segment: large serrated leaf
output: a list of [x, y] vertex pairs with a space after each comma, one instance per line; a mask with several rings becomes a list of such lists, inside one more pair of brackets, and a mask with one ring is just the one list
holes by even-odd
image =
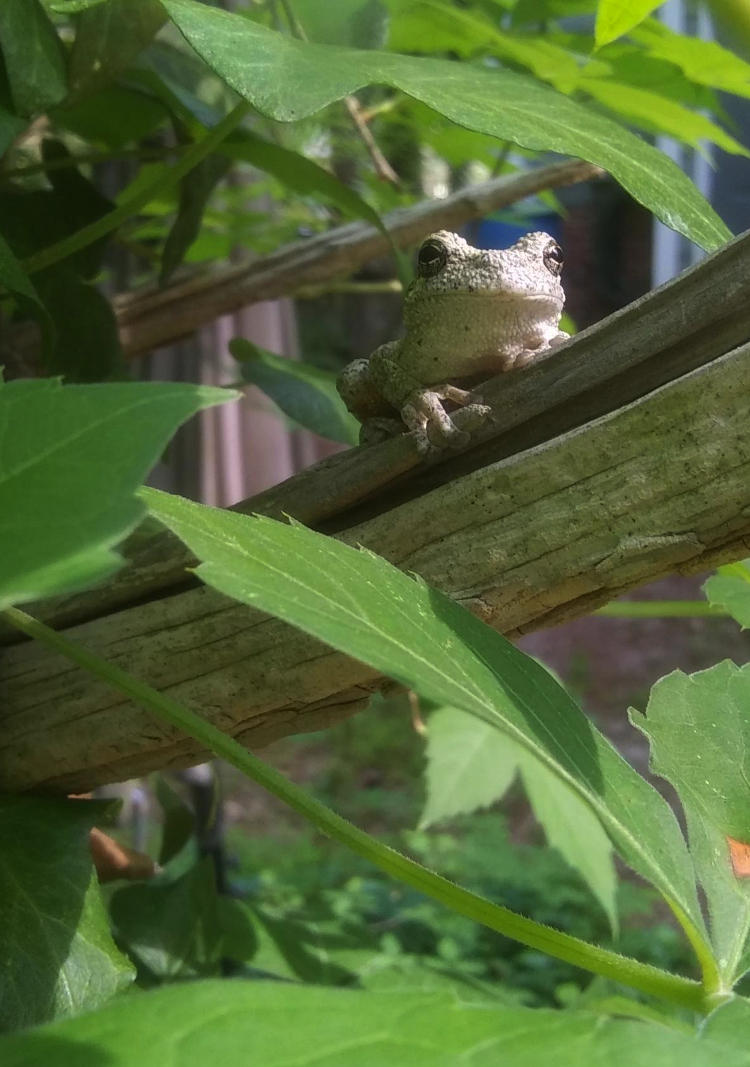
[[669, 226], [710, 250], [725, 242], [730, 233], [682, 171], [664, 155], [621, 126], [528, 77], [501, 70], [489, 71], [470, 64], [313, 44], [285, 37], [248, 19], [189, 0], [164, 0], [164, 7], [187, 40], [217, 74], [261, 112], [280, 121], [300, 120], [368, 84], [387, 84], [416, 98], [459, 124], [532, 149], [572, 154], [602, 166], [629, 192]]
[[702, 588], [711, 606], [724, 609], [745, 629], [750, 628], [750, 559], [720, 567], [717, 573], [707, 580]]
[[266, 610], [405, 684], [433, 703], [448, 703], [469, 712], [505, 731], [580, 796], [602, 823], [622, 857], [662, 892], [675, 908], [696, 944], [701, 941], [703, 928], [688, 852], [674, 815], [663, 798], [636, 773], [597, 730], [549, 672], [446, 596], [401, 572], [370, 552], [360, 552], [298, 526], [288, 526], [269, 519], [220, 512], [151, 490], [143, 490], [150, 511], [186, 543], [202, 563], [196, 572], [204, 581], [233, 598]]
[[211, 981], [177, 985], [119, 1000], [97, 1012], [0, 1041], [3, 1067], [36, 1067], [48, 1063], [58, 1067], [165, 1067], [204, 1067], [207, 1062], [229, 1067], [431, 1067], [535, 1067], [549, 1062], [561, 1067], [746, 1067], [750, 1030], [750, 1012], [746, 1001], [737, 1001], [715, 1011], [702, 1033], [690, 1034], [662, 1023], [602, 1016], [596, 1013], [511, 1007], [474, 998], [467, 1001], [450, 992], [420, 993], [402, 989], [388, 993], [368, 993], [275, 982]]
[[652, 770], [669, 781], [677, 791], [686, 814], [691, 851], [697, 874], [707, 899], [711, 922], [711, 935], [718, 967], [729, 988], [750, 964], [750, 950], [747, 945], [750, 928], [750, 880], [733, 872], [730, 838], [750, 846], [750, 665], [741, 669], [727, 661], [707, 670], [688, 676], [678, 670], [658, 681], [651, 692], [645, 716], [631, 709], [631, 720], [649, 738]]
[[133, 495], [177, 427], [199, 409], [229, 400], [236, 394], [224, 390], [176, 383], [140, 383], [64, 386], [56, 379], [14, 381], [0, 387], [0, 440], [3, 444], [0, 471], [0, 607], [85, 587], [111, 574], [122, 562], [113, 548], [143, 517], [144, 507]]
[[616, 881], [609, 841], [598, 819], [582, 801], [542, 764], [500, 730], [473, 716], [454, 708], [440, 708], [429, 717], [426, 771], [427, 801], [419, 824], [424, 826], [454, 815], [490, 805], [502, 797], [520, 770], [528, 799], [549, 843], [578, 871], [599, 901], [615, 934], [618, 927], [616, 903]]

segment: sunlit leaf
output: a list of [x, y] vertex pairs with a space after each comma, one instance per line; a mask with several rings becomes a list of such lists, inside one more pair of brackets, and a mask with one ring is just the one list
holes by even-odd
[[433, 703], [450, 705], [468, 711], [506, 733], [574, 790], [597, 816], [623, 858], [689, 915], [697, 939], [702, 926], [688, 853], [674, 815], [662, 797], [635, 772], [598, 731], [549, 672], [449, 598], [418, 580], [412, 579], [372, 553], [359, 551], [300, 527], [208, 508], [150, 490], [142, 491], [151, 512], [183, 540], [202, 563], [196, 571], [201, 579], [229, 596], [276, 615], [408, 686]]
[[720, 567], [717, 573], [707, 580], [702, 588], [711, 606], [726, 610], [740, 625], [744, 629], [750, 628], [750, 560], [745, 560]]
[[599, 0], [597, 8], [595, 34], [596, 45], [600, 47], [621, 36], [637, 25], [653, 11], [660, 6], [663, 0]]
[[487, 723], [455, 708], [442, 708], [429, 715], [426, 780], [427, 800], [420, 824], [424, 826], [455, 815], [488, 806], [502, 797], [520, 769], [528, 799], [549, 843], [579, 872], [601, 904], [613, 929], [617, 930], [616, 882], [609, 841], [598, 820], [584, 803], [543, 765], [501, 731]]
[[750, 1009], [743, 999], [720, 1007], [695, 1035], [649, 1021], [604, 1017], [592, 1012], [511, 1007], [486, 1000], [464, 1000], [451, 992], [417, 993], [400, 989], [386, 994], [283, 983], [234, 980], [183, 983], [121, 999], [94, 1013], [0, 1041], [4, 1067], [36, 1067], [47, 1062], [57, 1067], [160, 1067], [177, 1062], [182, 1067], [205, 1067], [207, 1060], [230, 1067], [351, 1067], [356, 1063], [372, 1067], [453, 1067], [464, 1063], [473, 1067], [524, 1067], [549, 1062], [558, 1067], [673, 1067], [746, 1067], [750, 1030]]
[[750, 155], [747, 149], [718, 125], [699, 112], [693, 111], [658, 93], [605, 78], [585, 77], [581, 82], [581, 88], [596, 100], [625, 118], [649, 130], [663, 132], [694, 147], [698, 147], [702, 141], [709, 141], [734, 154]]
[[750, 666], [739, 668], [727, 661], [707, 670], [689, 676], [677, 670], [659, 681], [652, 689], [645, 716], [631, 709], [631, 721], [649, 737], [652, 770], [673, 784], [686, 812], [691, 853], [708, 903], [711, 922], [711, 936], [719, 968], [729, 987], [750, 965], [750, 950], [746, 944], [750, 930], [750, 879], [734, 876], [728, 838], [750, 846], [750, 790]]
[[688, 78], [697, 83], [745, 97], [750, 96], [750, 64], [733, 52], [714, 41], [677, 34], [666, 25], [654, 19], [648, 19], [631, 32], [630, 37], [645, 49], [649, 55], [674, 63]]
[[179, 424], [203, 407], [223, 402], [234, 395], [228, 391], [185, 384], [161, 383], [62, 386], [57, 379], [12, 381], [0, 387], [0, 438], [3, 442], [3, 460], [0, 472], [0, 606], [81, 588], [107, 577], [122, 563], [113, 546], [135, 527], [144, 514], [144, 507], [133, 495]]
[[628, 191], [667, 224], [707, 248], [717, 247], [729, 237], [728, 231], [686, 176], [670, 159], [611, 120], [529, 78], [506, 71], [490, 71], [469, 64], [379, 52], [310, 44], [276, 33], [248, 19], [189, 0], [164, 0], [165, 8], [182, 33], [213, 70], [261, 112], [280, 121], [297, 121], [367, 84], [388, 84], [418, 99], [460, 124], [530, 148], [577, 155], [606, 168]]

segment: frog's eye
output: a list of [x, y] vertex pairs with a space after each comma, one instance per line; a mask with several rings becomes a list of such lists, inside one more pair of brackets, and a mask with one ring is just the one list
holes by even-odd
[[554, 276], [560, 276], [564, 261], [562, 249], [556, 243], [552, 243], [544, 250], [543, 257], [543, 261], [545, 266]]
[[445, 246], [441, 241], [434, 239], [428, 239], [421, 246], [418, 254], [417, 265], [417, 274], [423, 278], [431, 278], [438, 274], [446, 264], [448, 256]]

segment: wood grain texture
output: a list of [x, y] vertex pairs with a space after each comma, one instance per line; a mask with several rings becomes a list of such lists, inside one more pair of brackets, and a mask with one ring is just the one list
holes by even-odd
[[[750, 344], [745, 344], [626, 406], [518, 454], [493, 461], [339, 532], [344, 541], [363, 544], [440, 587], [509, 636], [582, 614], [627, 589], [673, 571], [690, 571], [749, 553], [750, 540]], [[380, 679], [375, 672], [272, 618], [239, 606], [207, 588], [184, 588], [70, 628], [69, 634], [151, 684], [184, 701], [253, 748], [273, 738], [331, 723], [357, 709]], [[97, 784], [198, 761], [205, 755], [193, 742], [154, 722], [151, 717], [44, 647], [25, 642], [6, 649], [0, 667], [0, 785], [5, 789], [83, 790]]]

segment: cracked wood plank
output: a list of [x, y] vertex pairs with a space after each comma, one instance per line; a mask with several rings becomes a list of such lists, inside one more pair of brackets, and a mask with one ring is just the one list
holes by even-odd
[[[237, 510], [279, 517], [290, 515], [312, 527], [332, 534], [379, 515], [489, 464], [531, 448], [646, 395], [656, 387], [709, 362], [750, 338], [750, 236], [747, 232], [682, 275], [583, 332], [530, 368], [496, 377], [481, 387], [482, 396], [493, 408], [493, 419], [473, 435], [469, 449], [427, 464], [418, 454], [411, 438], [406, 434], [377, 446], [338, 453], [237, 506]], [[67, 626], [106, 614], [141, 599], [174, 594], [196, 583], [184, 573], [193, 560], [172, 534], [145, 524], [124, 546], [129, 564], [105, 586], [77, 596], [47, 601], [33, 611], [50, 625]], [[21, 639], [0, 622], [0, 644]]]
[[[632, 587], [674, 571], [691, 572], [750, 552], [750, 344], [744, 344], [614, 411], [518, 453], [490, 461], [454, 479], [338, 531], [344, 541], [366, 545], [403, 568], [416, 571], [510, 637], [582, 614]], [[249, 746], [258, 747], [273, 738], [331, 723], [357, 710], [382, 679], [377, 673], [284, 624], [202, 587], [187, 587], [72, 627], [68, 635], [200, 712]], [[206, 755], [194, 741], [152, 720], [149, 715], [46, 648], [25, 642], [6, 649], [0, 667], [0, 786], [9, 790], [81, 791], [97, 784], [196, 762]]]

